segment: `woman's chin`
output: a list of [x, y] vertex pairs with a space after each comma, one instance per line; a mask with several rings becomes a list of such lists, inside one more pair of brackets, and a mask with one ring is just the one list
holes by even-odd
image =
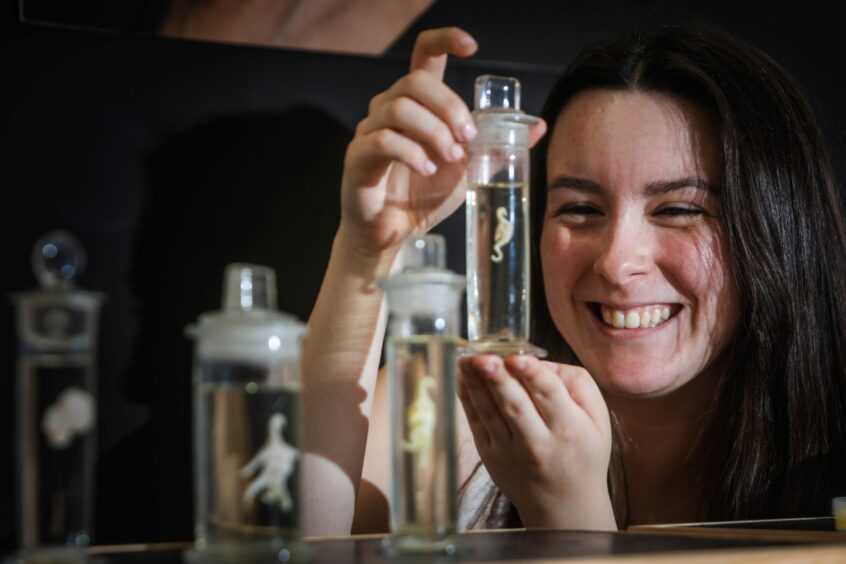
[[611, 367], [590, 371], [598, 385], [606, 394], [617, 396], [635, 398], [655, 398], [665, 396], [687, 383], [676, 374], [655, 371], [654, 369], [628, 367]]
[[633, 399], [646, 399], [659, 398], [670, 394], [673, 390], [666, 387], [653, 385], [646, 383], [639, 383], [637, 386], [630, 383], [622, 383], [618, 385], [616, 383], [606, 386], [599, 386], [608, 395]]

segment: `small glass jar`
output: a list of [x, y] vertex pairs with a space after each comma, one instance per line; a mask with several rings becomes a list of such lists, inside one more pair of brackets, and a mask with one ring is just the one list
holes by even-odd
[[290, 552], [299, 546], [300, 502], [299, 498], [300, 342], [305, 330], [304, 324], [276, 309], [275, 272], [269, 267], [246, 264], [231, 264], [226, 268], [222, 310], [203, 314], [195, 325], [187, 327], [187, 334], [196, 340], [193, 386], [194, 434], [195, 548], [188, 556], [205, 561], [237, 559], [247, 554]]

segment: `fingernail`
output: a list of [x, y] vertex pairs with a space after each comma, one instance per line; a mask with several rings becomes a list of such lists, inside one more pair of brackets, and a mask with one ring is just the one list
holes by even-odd
[[474, 125], [470, 123], [465, 123], [461, 129], [464, 139], [468, 141], [475, 137], [477, 133], [477, 131]]
[[488, 361], [483, 364], [482, 368], [486, 373], [490, 374], [494, 372], [495, 372], [496, 368], [493, 362], [492, 361]]
[[459, 38], [459, 42], [463, 45], [468, 46], [475, 46], [477, 43], [473, 37], [469, 35], [463, 35]]
[[437, 171], [437, 167], [434, 162], [430, 161], [432, 160], [427, 160], [424, 164], [424, 169], [427, 175], [431, 175], [435, 173]]
[[449, 149], [449, 154], [452, 160], [460, 160], [464, 155], [464, 151], [460, 145], [455, 144]]
[[518, 370], [525, 370], [526, 366], [526, 360], [522, 357], [516, 357], [514, 361], [513, 362], [513, 366]]
[[548, 369], [551, 370], [555, 371], [556, 369], [556, 364], [548, 361], [542, 361], [544, 366]]

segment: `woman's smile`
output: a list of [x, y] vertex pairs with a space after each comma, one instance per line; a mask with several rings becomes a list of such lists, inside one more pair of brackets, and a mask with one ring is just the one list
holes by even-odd
[[677, 304], [667, 303], [651, 303], [647, 305], [634, 305], [630, 306], [622, 305], [610, 305], [602, 303], [588, 302], [588, 307], [606, 326], [624, 330], [645, 329], [654, 328], [662, 325], [677, 313], [681, 307]]

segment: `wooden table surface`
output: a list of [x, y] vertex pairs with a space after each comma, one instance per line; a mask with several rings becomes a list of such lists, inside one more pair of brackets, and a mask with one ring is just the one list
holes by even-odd
[[[655, 562], [773, 562], [777, 563], [800, 562], [846, 562], [846, 536], [838, 532], [811, 531], [805, 537], [786, 530], [780, 534], [715, 527], [692, 531], [693, 527], [655, 527], [655, 531], [639, 529], [620, 533], [572, 531], [493, 531], [459, 535], [459, 553], [454, 557], [408, 556], [390, 558], [382, 554], [379, 544], [384, 537], [378, 535], [309, 540], [304, 543], [309, 557], [290, 560], [316, 563], [374, 563], [397, 562], [407, 563], [428, 562]], [[100, 546], [90, 549], [91, 563], [135, 564], [143, 562], [153, 564], [183, 563], [184, 550], [191, 548], [188, 543], [153, 545]], [[253, 562], [278, 562], [278, 558], [265, 556], [259, 558], [238, 560]]]

